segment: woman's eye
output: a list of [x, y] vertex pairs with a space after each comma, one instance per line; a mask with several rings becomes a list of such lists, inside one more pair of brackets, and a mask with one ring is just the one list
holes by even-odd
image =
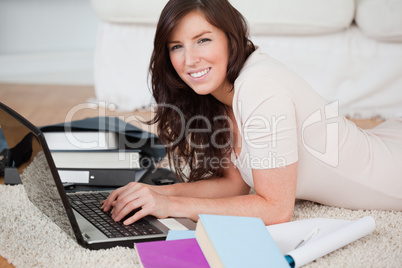
[[170, 50], [173, 51], [178, 49], [181, 48], [181, 45], [175, 45], [171, 47]]
[[211, 39], [205, 38], [202, 39], [201, 40], [200, 38], [199, 43], [203, 43], [211, 41]]

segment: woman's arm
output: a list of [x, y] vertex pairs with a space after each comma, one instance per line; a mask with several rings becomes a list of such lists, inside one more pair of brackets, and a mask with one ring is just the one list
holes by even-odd
[[[172, 217], [187, 217], [197, 221], [199, 214], [215, 214], [260, 217], [266, 225], [289, 221], [293, 212], [296, 188], [297, 168], [297, 162], [284, 168], [259, 170], [253, 170], [254, 183], [257, 195], [239, 195], [247, 193], [245, 191], [237, 194], [233, 191], [230, 182], [234, 183], [239, 177], [231, 178], [225, 176], [224, 183], [217, 183], [214, 179], [208, 182], [208, 180], [197, 183], [189, 183], [187, 187], [173, 189], [179, 193], [184, 189], [196, 193], [202, 193], [213, 185], [217, 185], [218, 191], [215, 189], [211, 189], [210, 197], [206, 198], [168, 195], [161, 194], [148, 187], [137, 184], [128, 189], [120, 188], [112, 193], [103, 207], [106, 211], [113, 205], [112, 215], [117, 222], [134, 209], [141, 207], [142, 209], [137, 212], [123, 223], [130, 224], [147, 215], [153, 215], [159, 218]], [[217, 192], [225, 191], [225, 187], [229, 187], [228, 196], [215, 198]], [[233, 187], [238, 190], [241, 188]]]
[[178, 217], [188, 217], [194, 220], [198, 220], [198, 214], [215, 214], [258, 217], [262, 219], [266, 225], [280, 223], [289, 221], [292, 215], [294, 207], [296, 190], [297, 166], [297, 162], [284, 168], [257, 170], [253, 170], [253, 175], [256, 192], [256, 195], [245, 195], [215, 199], [183, 198], [173, 196], [169, 197], [170, 201], [172, 205], [170, 215]]
[[251, 188], [245, 183], [240, 174], [237, 168], [236, 168], [231, 161], [228, 167], [224, 171], [223, 177], [214, 177], [209, 179], [196, 181], [196, 182], [181, 183], [170, 185], [162, 186], [158, 186], [155, 190], [160, 193], [171, 196], [185, 197], [208, 198], [220, 198], [232, 196], [243, 195], [248, 194]]

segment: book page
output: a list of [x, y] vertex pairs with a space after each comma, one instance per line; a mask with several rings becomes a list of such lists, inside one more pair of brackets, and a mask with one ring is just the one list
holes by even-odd
[[[299, 267], [309, 263], [366, 235], [372, 232], [375, 227], [375, 223], [373, 217], [365, 217], [356, 221], [351, 221], [319, 218], [303, 220], [275, 225], [267, 226], [268, 230], [283, 254], [291, 256], [295, 262], [295, 267]], [[295, 249], [298, 244], [310, 231], [318, 226], [319, 232], [315, 236], [310, 239], [303, 245]]]
[[117, 133], [112, 132], [96, 131], [77, 131], [73, 132], [44, 132], [45, 138], [50, 150], [105, 150], [118, 149], [118, 137]]

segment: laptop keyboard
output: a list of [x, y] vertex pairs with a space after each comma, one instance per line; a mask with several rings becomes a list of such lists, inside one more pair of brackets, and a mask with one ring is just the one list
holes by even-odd
[[[111, 238], [133, 236], [156, 234], [161, 234], [162, 232], [157, 228], [149, 223], [148, 221], [141, 219], [130, 225], [125, 225], [122, 223], [125, 219], [120, 222], [115, 222], [111, 217], [110, 212], [105, 212], [100, 209], [101, 205], [100, 202], [104, 200], [108, 197], [109, 193], [105, 192], [94, 193], [74, 194], [69, 194], [68, 196], [71, 206], [86, 219], [95, 226], [108, 237]], [[133, 214], [124, 217], [127, 218]]]

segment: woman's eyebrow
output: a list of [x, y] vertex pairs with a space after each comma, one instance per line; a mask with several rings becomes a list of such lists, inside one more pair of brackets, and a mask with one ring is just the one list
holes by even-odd
[[168, 45], [173, 44], [177, 44], [181, 42], [178, 41], [168, 41], [167, 43]]
[[[207, 30], [205, 31], [204, 31], [198, 34], [193, 37], [192, 36], [192, 40], [196, 39], [204, 35], [205, 34], [212, 33], [212, 32]], [[175, 44], [180, 43], [180, 41], [176, 41], [172, 40], [170, 41], [168, 41], [167, 44]]]
[[198, 34], [191, 39], [196, 39], [204, 35], [204, 34], [211, 33], [213, 32], [210, 31], [205, 31], [201, 32], [200, 34]]

